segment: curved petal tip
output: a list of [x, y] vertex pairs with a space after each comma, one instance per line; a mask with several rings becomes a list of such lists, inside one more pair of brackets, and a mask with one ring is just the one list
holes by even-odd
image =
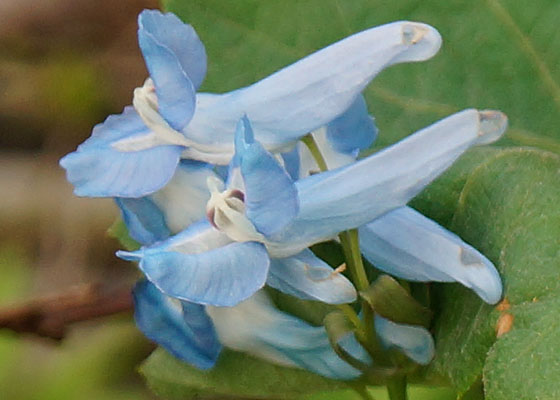
[[414, 22], [405, 22], [402, 26], [402, 39], [404, 44], [409, 47], [407, 51], [399, 56], [397, 59], [392, 61], [393, 64], [397, 62], [416, 61], [423, 61], [432, 58], [440, 49], [442, 42], [442, 38], [439, 32], [433, 27], [426, 24]]
[[508, 118], [502, 111], [488, 110], [478, 111], [480, 125], [478, 133], [479, 138], [477, 144], [486, 144], [491, 143], [499, 139], [503, 134], [507, 128], [508, 124]]

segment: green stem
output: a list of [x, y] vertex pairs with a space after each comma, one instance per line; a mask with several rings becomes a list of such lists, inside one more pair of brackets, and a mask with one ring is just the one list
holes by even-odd
[[387, 382], [387, 389], [390, 400], [408, 400], [407, 391], [406, 376], [402, 375], [401, 376], [397, 376], [393, 378]]
[[[357, 228], [349, 231], [341, 232], [339, 237], [346, 260], [346, 264], [352, 280], [358, 291], [365, 290], [369, 285], [369, 281], [366, 274], [359, 246], [359, 240]], [[372, 354], [376, 354], [383, 359], [385, 358], [376, 337], [374, 327], [374, 316], [373, 311], [367, 302], [362, 301], [363, 319], [359, 332], [357, 331], [357, 337], [365, 347], [369, 349]], [[321, 171], [328, 171], [326, 162], [319, 148], [312, 135], [308, 134], [302, 140], [314, 158]], [[356, 318], [346, 309], [341, 309], [353, 322]]]
[[339, 236], [347, 261], [347, 267], [350, 273], [355, 280], [356, 288], [360, 291], [367, 289], [369, 286], [369, 281], [364, 267], [359, 245], [358, 229], [352, 229], [352, 230], [341, 232]]
[[319, 168], [323, 172], [328, 170], [326, 162], [316, 142], [311, 134], [308, 134], [301, 139], [306, 146], [309, 150], [313, 157]]

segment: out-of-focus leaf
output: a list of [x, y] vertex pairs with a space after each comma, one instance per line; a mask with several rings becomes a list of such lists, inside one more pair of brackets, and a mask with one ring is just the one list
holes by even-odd
[[[432, 388], [413, 385], [409, 385], [408, 390], [409, 400], [456, 400], [457, 398], [455, 392], [449, 388]], [[363, 398], [355, 392], [350, 390], [340, 391], [319, 393], [314, 395], [301, 397], [302, 400], [359, 400]], [[389, 400], [386, 388], [382, 387], [370, 387], [368, 391], [375, 400]]]
[[190, 399], [198, 395], [219, 398], [239, 397], [250, 399], [292, 399], [302, 395], [323, 391], [330, 391], [346, 387], [344, 383], [327, 379], [303, 370], [278, 366], [259, 360], [245, 354], [226, 350], [221, 355], [216, 366], [208, 371], [202, 371], [176, 359], [160, 348], [155, 351], [141, 367], [141, 372], [147, 380], [150, 387], [159, 395], [167, 399]]

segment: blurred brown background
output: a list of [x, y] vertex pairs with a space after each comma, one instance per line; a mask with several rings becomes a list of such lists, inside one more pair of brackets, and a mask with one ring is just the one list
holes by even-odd
[[[42, 296], [53, 296], [84, 284], [104, 282], [116, 286], [134, 282], [136, 275], [135, 267], [113, 256], [119, 245], [105, 233], [118, 212], [110, 199], [85, 199], [74, 196], [57, 161], [90, 135], [92, 127], [131, 102], [132, 90], [143, 83], [147, 73], [137, 45], [136, 32], [136, 17], [143, 8], [158, 8], [157, 0], [0, 0], [0, 231], [0, 308], [5, 309]], [[120, 398], [149, 398], [133, 368], [150, 350], [133, 326], [129, 315], [74, 325], [63, 343], [0, 330], [0, 399]]]
[[115, 272], [114, 264], [118, 262], [113, 256], [114, 241], [106, 238], [105, 231], [117, 214], [110, 200], [80, 199], [71, 194], [71, 187], [65, 180], [63, 171], [57, 164], [60, 157], [71, 151], [90, 135], [92, 126], [102, 121], [109, 113], [119, 113], [131, 100], [133, 88], [142, 84], [146, 74], [136, 39], [136, 16], [144, 8], [158, 8], [156, 0], [1, 0], [0, 5], [0, 171], [0, 210], [1, 242], [15, 242], [31, 255], [39, 276], [37, 290], [50, 291], [52, 285], [60, 287], [97, 278], [106, 265], [112, 267], [101, 275]]

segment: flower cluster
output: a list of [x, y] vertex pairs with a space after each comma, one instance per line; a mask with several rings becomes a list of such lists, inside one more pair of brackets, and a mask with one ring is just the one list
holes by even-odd
[[[336, 238], [339, 233], [357, 228], [361, 254], [381, 271], [411, 281], [459, 282], [475, 291], [485, 302], [496, 303], [503, 293], [499, 276], [491, 262], [471, 246], [405, 204], [473, 145], [489, 143], [502, 136], [508, 121], [501, 112], [469, 109], [450, 116], [369, 157], [357, 160], [358, 153], [372, 144], [378, 132], [360, 93], [383, 68], [399, 63], [427, 60], [437, 52], [442, 41], [437, 31], [428, 25], [402, 20], [354, 34], [295, 63], [250, 86], [224, 94], [196, 93], [206, 74], [206, 51], [193, 28], [172, 15], [148, 10], [139, 14], [139, 42], [150, 77], [134, 93], [133, 104], [95, 127], [91, 137], [60, 161], [78, 196], [114, 197], [131, 236], [143, 246], [139, 251], [118, 251], [118, 257], [137, 262], [145, 277], [134, 289], [137, 325], [148, 336], [179, 358], [201, 368], [213, 367], [223, 345], [285, 365], [300, 367], [339, 380], [359, 377], [361, 370], [339, 357], [340, 350], [363, 365], [373, 364], [372, 355], [353, 334], [338, 337], [334, 346], [324, 326], [316, 326], [277, 309], [267, 295], [266, 286], [303, 300], [314, 300], [339, 306], [357, 301], [356, 283], [315, 255], [308, 247]], [[395, 347], [417, 363], [427, 364], [433, 356], [433, 341], [425, 327], [399, 323], [376, 314], [373, 323], [382, 347]], [[301, 140], [311, 141], [315, 147], [306, 147]]]

